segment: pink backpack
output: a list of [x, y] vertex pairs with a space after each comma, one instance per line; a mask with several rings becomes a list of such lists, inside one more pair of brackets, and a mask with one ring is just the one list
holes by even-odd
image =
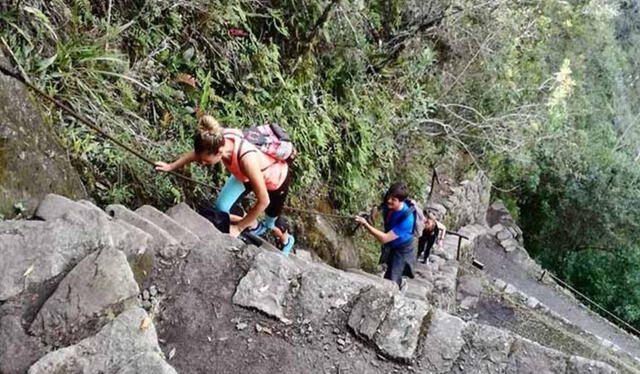
[[256, 126], [243, 130], [243, 137], [261, 151], [266, 154], [280, 161], [292, 161], [296, 155], [295, 149], [288, 134], [276, 123], [269, 123], [260, 126]]

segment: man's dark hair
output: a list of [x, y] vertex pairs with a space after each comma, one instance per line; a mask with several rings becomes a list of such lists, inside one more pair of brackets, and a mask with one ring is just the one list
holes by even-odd
[[388, 190], [385, 195], [385, 201], [389, 200], [390, 198], [394, 198], [394, 197], [401, 201], [403, 201], [407, 199], [408, 195], [408, 190], [405, 184], [401, 182], [397, 182], [393, 184], [392, 184]]

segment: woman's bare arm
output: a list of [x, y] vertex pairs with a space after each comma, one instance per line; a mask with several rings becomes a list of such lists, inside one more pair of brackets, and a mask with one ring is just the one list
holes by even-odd
[[155, 169], [158, 171], [162, 171], [167, 172], [172, 171], [192, 162], [197, 159], [195, 152], [193, 150], [184, 154], [175, 161], [171, 163], [167, 163], [159, 161], [155, 163]]
[[439, 229], [438, 242], [441, 244], [443, 241], [446, 235], [446, 226], [438, 221], [436, 221], [436, 225], [437, 225]]

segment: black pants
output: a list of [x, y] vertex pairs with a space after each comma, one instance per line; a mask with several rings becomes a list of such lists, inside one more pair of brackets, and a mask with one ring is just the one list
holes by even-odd
[[[268, 192], [270, 202], [265, 210], [265, 214], [270, 217], [278, 217], [282, 214], [289, 191], [290, 184], [292, 179], [292, 170], [289, 168], [286, 178], [282, 184], [277, 190], [269, 191]], [[241, 201], [248, 193], [252, 192], [252, 186], [248, 181], [245, 185], [245, 191], [238, 199], [234, 205], [234, 207], [238, 206]]]
[[436, 235], [431, 235], [424, 233], [419, 239], [418, 243], [418, 247], [417, 258], [419, 259], [424, 251], [424, 258], [425, 260], [429, 257], [431, 249], [433, 246], [436, 240]]

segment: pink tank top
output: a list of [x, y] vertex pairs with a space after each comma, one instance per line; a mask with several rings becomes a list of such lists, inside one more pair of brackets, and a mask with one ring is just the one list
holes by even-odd
[[267, 190], [272, 191], [276, 190], [281, 187], [287, 177], [288, 169], [288, 164], [284, 161], [279, 161], [257, 149], [254, 145], [249, 142], [244, 140], [240, 130], [232, 129], [227, 129], [223, 131], [224, 138], [232, 141], [234, 145], [232, 156], [229, 162], [222, 160], [228, 171], [240, 181], [244, 183], [249, 182], [249, 178], [242, 172], [239, 162], [242, 156], [250, 152], [254, 152], [258, 155], [259, 165], [262, 172]]

